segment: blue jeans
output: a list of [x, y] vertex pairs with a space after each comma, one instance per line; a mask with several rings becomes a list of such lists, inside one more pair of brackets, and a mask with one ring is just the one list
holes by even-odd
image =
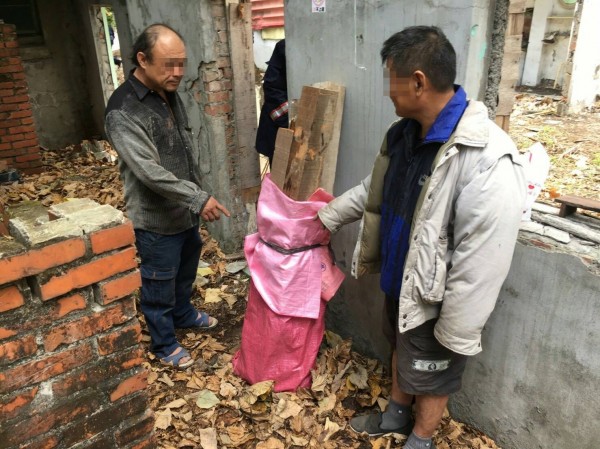
[[141, 261], [140, 269], [142, 278], [141, 299], [141, 306], [151, 337], [151, 351], [159, 357], [163, 357], [172, 353], [179, 345], [176, 339], [175, 328], [191, 327], [195, 324], [198, 312], [192, 305], [190, 300], [199, 262], [202, 244], [197, 225], [183, 232], [172, 235], [165, 235], [139, 229], [135, 229], [136, 245]]

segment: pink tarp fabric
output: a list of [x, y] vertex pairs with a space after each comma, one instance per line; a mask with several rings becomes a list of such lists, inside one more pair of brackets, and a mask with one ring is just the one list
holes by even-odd
[[[331, 234], [315, 218], [318, 210], [334, 198], [320, 188], [306, 201], [295, 201], [286, 196], [267, 176], [263, 182], [257, 210], [258, 233], [246, 237], [244, 248], [252, 277], [243, 329], [241, 346], [233, 361], [234, 372], [251, 383], [267, 380], [275, 380], [275, 391], [286, 391], [310, 384], [310, 371], [314, 365], [324, 330], [325, 303], [335, 294], [345, 276], [334, 264], [333, 258], [327, 246]], [[284, 253], [314, 245], [320, 246], [291, 253]]]

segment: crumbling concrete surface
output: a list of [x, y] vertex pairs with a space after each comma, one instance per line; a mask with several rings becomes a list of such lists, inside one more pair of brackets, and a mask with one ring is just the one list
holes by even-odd
[[[467, 368], [462, 391], [451, 400], [451, 411], [453, 416], [472, 424], [492, 437], [505, 449], [562, 448], [572, 447], [572, 440], [581, 448], [595, 448], [600, 437], [597, 421], [600, 411], [596, 388], [600, 381], [600, 323], [597, 319], [600, 313], [600, 220], [578, 214], [559, 220], [557, 208], [536, 204], [532, 216], [534, 221], [523, 224], [510, 272], [501, 292], [496, 308], [483, 333], [483, 353], [473, 358]], [[555, 226], [570, 228], [568, 232]]]

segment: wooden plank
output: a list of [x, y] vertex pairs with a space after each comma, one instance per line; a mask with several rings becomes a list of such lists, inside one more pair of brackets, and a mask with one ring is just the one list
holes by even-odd
[[242, 190], [260, 185], [260, 167], [258, 154], [254, 149], [256, 136], [257, 122], [255, 92], [255, 76], [251, 19], [251, 9], [249, 5], [231, 3], [227, 5], [228, 11], [229, 46], [231, 53], [231, 63], [233, 75], [233, 100], [238, 146], [237, 159], [235, 163], [240, 184]]
[[499, 115], [497, 114], [495, 118], [495, 123], [505, 131], [508, 132], [509, 128], [510, 115]]
[[285, 128], [279, 128], [277, 133], [273, 159], [273, 165], [271, 168], [271, 180], [282, 190], [286, 178], [286, 174], [289, 165], [290, 153], [295, 131]]
[[526, 0], [511, 0], [509, 6], [508, 10], [509, 14], [519, 13], [523, 13], [525, 11], [526, 5]]
[[506, 33], [507, 36], [515, 36], [517, 35], [522, 37], [523, 30], [525, 21], [525, 13], [520, 13], [518, 14], [509, 14]]
[[560, 197], [555, 199], [555, 201], [561, 203], [561, 206], [559, 214], [560, 217], [564, 217], [575, 212], [577, 208], [580, 208], [596, 212], [600, 212], [600, 201], [589, 198], [581, 197], [573, 195], [564, 195]]
[[307, 191], [301, 185], [314, 185], [315, 178], [317, 187], [320, 175], [311, 164], [311, 170], [307, 171], [307, 177], [304, 179], [304, 169], [306, 160], [312, 161], [321, 155], [330, 142], [333, 130], [333, 113], [336, 107], [337, 97], [336, 92], [304, 85], [298, 107], [298, 114], [295, 125], [294, 138], [290, 155], [290, 162], [283, 191], [291, 198], [304, 201], [306, 197], [300, 197], [300, 191]]
[[325, 89], [337, 92], [337, 99], [333, 121], [333, 128], [330, 142], [324, 154], [322, 169], [318, 186], [323, 188], [328, 192], [333, 193], [339, 148], [345, 96], [345, 87], [335, 83], [326, 81], [324, 82], [313, 84], [314, 87]]

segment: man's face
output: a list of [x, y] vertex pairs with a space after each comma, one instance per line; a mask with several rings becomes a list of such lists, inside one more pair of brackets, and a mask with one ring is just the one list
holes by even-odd
[[412, 105], [413, 96], [410, 88], [411, 76], [398, 76], [394, 68], [390, 59], [387, 59], [384, 71], [384, 91], [385, 95], [389, 96], [395, 107], [396, 115], [400, 117], [410, 117], [410, 112]]
[[138, 60], [145, 73], [146, 78], [152, 86], [148, 86], [157, 91], [175, 92], [180, 84], [184, 73], [186, 61], [186, 55], [185, 46], [181, 39], [173, 33], [165, 31], [158, 38], [152, 50], [152, 61], [149, 61], [147, 57], [139, 52], [138, 56]]

